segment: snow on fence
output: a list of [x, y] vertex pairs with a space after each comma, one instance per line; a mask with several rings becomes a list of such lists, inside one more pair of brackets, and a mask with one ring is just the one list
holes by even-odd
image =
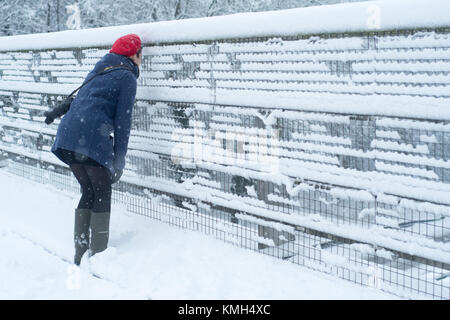
[[[419, 28], [411, 28], [411, 21], [374, 30], [335, 28], [330, 32], [296, 29], [265, 36], [246, 30], [240, 38], [237, 27], [230, 27], [230, 37], [209, 30], [210, 40], [198, 33], [198, 42], [188, 28], [204, 27], [225, 20], [239, 25], [240, 20], [267, 21], [273, 13], [188, 20], [181, 23], [189, 36], [172, 36], [185, 30], [176, 28], [181, 22], [164, 22], [168, 29], [166, 42], [160, 24], [138, 25], [136, 29], [146, 41], [125, 174], [115, 187], [114, 200], [127, 205], [130, 211], [185, 228], [201, 231], [237, 245], [407, 297], [450, 298], [450, 21], [427, 24], [426, 13], [433, 12], [429, 1], [412, 1], [418, 9], [424, 3]], [[57, 44], [63, 33], [29, 36], [29, 43], [20, 42], [20, 37], [0, 39], [0, 123], [0, 163], [9, 163], [9, 170], [17, 174], [72, 190], [79, 188], [66, 169], [49, 151], [59, 122], [46, 127], [42, 112], [53, 107], [77, 86], [111, 45], [101, 42], [133, 30], [133, 26], [107, 28], [115, 36], [99, 36], [98, 44], [77, 49], [87, 30], [71, 32], [72, 39], [64, 38], [65, 48]], [[390, 9], [384, 1], [361, 5], [325, 6], [319, 13], [377, 6]], [[286, 17], [305, 13], [301, 10], [286, 10]], [[153, 33], [158, 43], [145, 37]]]

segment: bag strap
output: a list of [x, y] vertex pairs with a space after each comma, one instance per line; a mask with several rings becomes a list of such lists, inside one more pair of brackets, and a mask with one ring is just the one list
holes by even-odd
[[93, 76], [87, 81], [85, 82], [71, 93], [67, 98], [68, 99], [71, 97], [84, 86], [97, 76], [102, 74], [113, 69], [126, 69], [132, 72], [131, 68], [130, 68], [125, 65], [121, 64], [119, 65], [109, 66], [105, 68], [101, 71], [97, 73]]

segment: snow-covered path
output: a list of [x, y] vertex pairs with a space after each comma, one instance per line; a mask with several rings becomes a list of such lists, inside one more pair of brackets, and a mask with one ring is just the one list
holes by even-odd
[[[280, 260], [234, 246], [196, 232], [183, 230], [143, 217], [129, 213], [120, 205], [113, 205], [111, 224], [110, 248], [88, 261], [84, 259], [81, 268], [74, 267], [71, 263], [73, 252], [72, 236], [73, 230], [73, 211], [78, 201], [79, 195], [62, 192], [51, 186], [38, 184], [12, 175], [0, 168], [0, 299], [225, 299], [394, 299], [398, 298], [371, 288], [363, 287]], [[101, 279], [88, 272], [88, 262], [93, 273], [100, 275]]]

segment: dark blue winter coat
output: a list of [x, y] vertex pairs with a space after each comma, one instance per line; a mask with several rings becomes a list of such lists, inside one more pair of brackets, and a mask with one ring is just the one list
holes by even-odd
[[[135, 100], [139, 70], [137, 65], [128, 57], [112, 53], [108, 53], [99, 61], [88, 75], [85, 82], [99, 72], [103, 71], [106, 67], [123, 64], [129, 68], [112, 69], [94, 78], [81, 89], [72, 103], [69, 110], [60, 122], [52, 151], [61, 161], [65, 162], [63, 155], [57, 149], [70, 150], [87, 156], [107, 168], [113, 173], [124, 168], [130, 132], [133, 106]], [[110, 136], [114, 133], [114, 139]]]

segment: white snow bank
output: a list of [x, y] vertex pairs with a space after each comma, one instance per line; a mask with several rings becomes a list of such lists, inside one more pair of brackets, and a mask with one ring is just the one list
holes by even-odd
[[128, 33], [137, 33], [146, 44], [173, 42], [195, 41], [268, 36], [285, 36], [305, 34], [348, 32], [400, 29], [446, 27], [450, 26], [450, 2], [446, 0], [381, 0], [377, 1], [350, 3], [257, 13], [246, 13], [215, 17], [191, 19], [90, 29], [5, 37], [0, 38], [0, 51], [37, 49], [35, 50], [79, 47], [110, 46], [118, 37]]
[[73, 214], [79, 195], [62, 192], [53, 187], [32, 182], [10, 174], [0, 168], [0, 250], [2, 254], [0, 261], [0, 299], [225, 299], [396, 299], [390, 295], [372, 288], [363, 287], [283, 261], [240, 248], [192, 231], [181, 230], [147, 218], [129, 213], [122, 206], [112, 205], [110, 248], [90, 259], [92, 270], [103, 279], [94, 278], [87, 270], [84, 259], [81, 270], [70, 265], [73, 255]]

